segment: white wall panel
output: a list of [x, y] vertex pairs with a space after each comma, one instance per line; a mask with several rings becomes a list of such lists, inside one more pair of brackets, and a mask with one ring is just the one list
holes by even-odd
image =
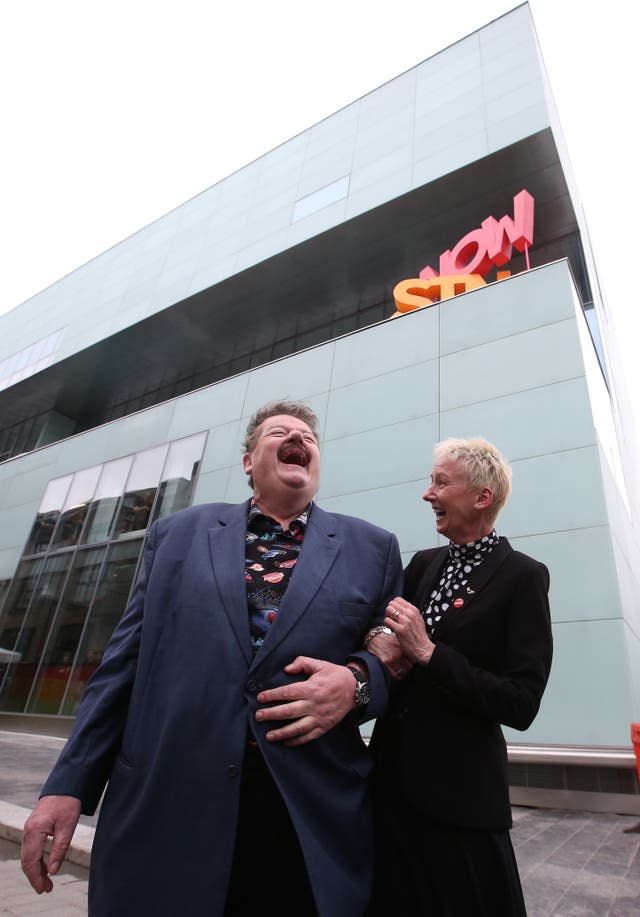
[[[501, 451], [511, 461], [518, 459], [595, 444], [595, 433], [586, 384], [583, 377], [526, 390], [441, 412], [441, 438], [480, 436], [500, 444]], [[544, 423], [537, 422], [544, 417]]]
[[[519, 274], [495, 284], [457, 297], [449, 302], [446, 309], [441, 309], [441, 350], [443, 354], [474, 346], [565, 319], [575, 319], [575, 312], [570, 275], [567, 269], [567, 263], [563, 260], [528, 272]], [[497, 218], [503, 214], [493, 214]]]
[[505, 728], [506, 741], [567, 745], [629, 746], [629, 727], [633, 713], [623, 623], [618, 620], [555, 624], [554, 629], [554, 657], [550, 679], [539, 716], [525, 734]]
[[324, 433], [325, 439], [329, 440], [421, 416], [438, 412], [438, 363], [434, 360], [426, 363], [420, 363], [368, 380], [332, 390], [329, 401], [326, 427]]
[[441, 364], [441, 408], [447, 410], [551, 383], [583, 376], [584, 370], [574, 320], [566, 320], [527, 331], [451, 354], [443, 357]]

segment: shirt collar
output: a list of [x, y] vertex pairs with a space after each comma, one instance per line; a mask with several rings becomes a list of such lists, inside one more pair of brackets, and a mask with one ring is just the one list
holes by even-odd
[[[254, 498], [252, 498], [249, 509], [248, 518], [248, 528], [260, 518], [268, 520], [275, 525], [279, 525], [276, 521], [264, 513]], [[289, 527], [297, 523], [305, 530], [313, 505], [313, 501], [310, 501], [309, 503], [296, 519], [292, 521]]]
[[470, 559], [477, 561], [481, 559], [478, 555], [486, 556], [499, 542], [499, 536], [494, 528], [489, 534], [476, 541], [470, 542], [463, 545], [458, 545], [451, 541], [449, 543], [449, 555], [452, 560], [459, 561]]

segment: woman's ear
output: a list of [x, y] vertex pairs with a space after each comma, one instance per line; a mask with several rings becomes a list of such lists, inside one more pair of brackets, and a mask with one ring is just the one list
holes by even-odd
[[479, 490], [474, 506], [478, 509], [487, 509], [492, 505], [494, 496], [493, 492], [490, 488], [486, 487]]

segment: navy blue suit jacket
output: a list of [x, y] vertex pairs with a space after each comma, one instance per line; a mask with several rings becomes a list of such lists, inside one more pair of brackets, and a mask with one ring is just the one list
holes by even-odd
[[[165, 915], [222, 915], [232, 860], [243, 759], [249, 722], [285, 800], [301, 842], [320, 917], [354, 917], [364, 911], [371, 885], [371, 816], [367, 779], [371, 764], [352, 715], [319, 739], [295, 748], [265, 742], [270, 724], [255, 723], [256, 693], [295, 680], [283, 668], [299, 654], [341, 663], [361, 647], [366, 630], [383, 619], [386, 603], [401, 591], [401, 563], [396, 536], [361, 520], [313, 508], [299, 559], [267, 640], [254, 660], [251, 649], [244, 570], [247, 505], [211, 504], [188, 509], [156, 522], [150, 529], [141, 572], [126, 611], [85, 694], [70, 738], [42, 793], [80, 797], [84, 812], [93, 813], [107, 784], [93, 847], [90, 888], [91, 917], [137, 917]], [[370, 669], [371, 697], [367, 715], [378, 716], [388, 701], [385, 675], [375, 657], [362, 653]], [[286, 865], [278, 861], [277, 851], [256, 851], [256, 899], [261, 881], [286, 881]]]

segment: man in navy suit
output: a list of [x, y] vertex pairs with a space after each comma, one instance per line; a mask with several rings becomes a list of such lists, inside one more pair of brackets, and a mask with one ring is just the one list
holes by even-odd
[[[22, 867], [37, 893], [50, 891], [81, 812], [93, 814], [107, 785], [93, 845], [89, 893], [91, 917], [233, 917], [240, 914], [356, 917], [364, 912], [371, 885], [372, 825], [367, 779], [371, 764], [357, 724], [382, 712], [388, 697], [382, 664], [362, 648], [364, 634], [383, 621], [386, 604], [400, 592], [402, 571], [396, 537], [357, 518], [325, 512], [312, 502], [319, 485], [320, 461], [316, 415], [299, 402], [278, 402], [258, 410], [248, 425], [243, 462], [254, 496], [248, 503], [198, 505], [155, 522], [149, 531], [141, 573], [100, 666], [89, 683], [69, 739], [25, 827]], [[54, 837], [48, 864], [42, 857], [47, 836]]]

